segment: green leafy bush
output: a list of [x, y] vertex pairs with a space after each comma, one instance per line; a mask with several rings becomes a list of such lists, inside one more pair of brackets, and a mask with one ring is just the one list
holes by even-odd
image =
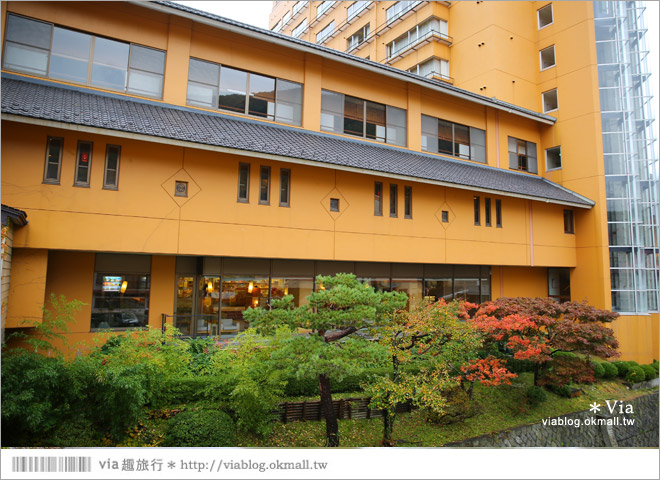
[[72, 386], [70, 374], [64, 361], [58, 358], [49, 358], [37, 353], [17, 349], [3, 355], [1, 383], [2, 391], [2, 407], [1, 411], [3, 446], [27, 446], [33, 437], [45, 434], [61, 423], [70, 411], [70, 405], [75, 399], [76, 393]]
[[547, 400], [547, 395], [544, 389], [540, 387], [532, 385], [526, 391], [526, 396], [528, 404], [532, 407], [535, 407], [540, 404]]
[[631, 366], [627, 363], [629, 362], [621, 361], [613, 361], [615, 362], [611, 362], [617, 369], [618, 373], [618, 377], [625, 378]]
[[645, 378], [647, 382], [653, 379], [658, 377], [658, 371], [654, 368], [652, 364], [647, 364], [649, 365], [642, 365], [641, 367], [645, 374]]
[[200, 375], [207, 375], [212, 373], [212, 355], [217, 347], [213, 338], [196, 338], [188, 341], [188, 346], [191, 357], [189, 368], [193, 374]]
[[229, 399], [233, 387], [224, 376], [218, 375], [205, 375], [203, 376], [184, 376], [171, 378], [164, 382], [161, 389], [161, 402], [167, 405], [174, 405], [186, 403], [191, 403], [206, 400], [225, 405], [228, 405]]
[[610, 378], [616, 377], [618, 374], [618, 370], [616, 366], [611, 362], [602, 362], [601, 364], [604, 370], [604, 373], [603, 378], [609, 379]]
[[660, 363], [656, 360], [654, 360], [652, 364], [651, 362], [651, 366], [656, 370], [656, 372], [660, 371]]
[[192, 410], [179, 413], [168, 422], [163, 446], [176, 447], [227, 447], [235, 445], [235, 435], [234, 422], [226, 412], [219, 410]]
[[602, 363], [601, 362], [597, 362], [592, 361], [590, 364], [593, 370], [595, 378], [603, 378], [605, 374], [605, 368], [604, 368]]
[[628, 371], [626, 375], [625, 380], [631, 383], [636, 383], [641, 382], [646, 380], [646, 374], [642, 367], [638, 366], [632, 366]]
[[573, 389], [566, 384], [564, 385], [559, 386], [553, 385], [548, 385], [548, 388], [553, 392], [558, 395], [563, 397], [570, 398]]

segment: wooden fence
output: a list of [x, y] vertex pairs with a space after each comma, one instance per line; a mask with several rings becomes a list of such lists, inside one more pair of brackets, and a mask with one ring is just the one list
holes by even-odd
[[[381, 417], [383, 416], [383, 410], [369, 408], [371, 397], [356, 397], [333, 400], [333, 406], [338, 419], [367, 419]], [[291, 402], [280, 403], [277, 413], [281, 422], [286, 423], [292, 421], [322, 420], [323, 416], [320, 399], [311, 401]], [[406, 402], [396, 406], [396, 413], [407, 412], [411, 412], [413, 408], [412, 403]]]

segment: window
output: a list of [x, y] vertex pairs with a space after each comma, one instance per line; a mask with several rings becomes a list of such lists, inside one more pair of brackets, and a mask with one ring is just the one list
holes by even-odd
[[292, 32], [292, 36], [296, 38], [300, 37], [307, 27], [307, 18], [304, 18], [301, 23], [296, 26], [293, 30]]
[[558, 104], [557, 89], [553, 89], [542, 94], [543, 110], [544, 114], [558, 109]]
[[292, 13], [294, 16], [299, 12], [306, 6], [307, 2], [305, 1], [298, 1], [294, 4], [293, 8]]
[[491, 227], [491, 199], [487, 197], [484, 199], [485, 205], [485, 226], [490, 227]]
[[405, 146], [407, 141], [406, 132], [406, 110], [349, 96], [338, 93], [322, 90], [321, 130], [347, 134], [372, 139], [394, 145]]
[[431, 18], [417, 25], [404, 34], [387, 44], [387, 57], [390, 58], [399, 54], [430, 36], [439, 36], [444, 39], [449, 39], [448, 32], [448, 25], [447, 21], [436, 18]]
[[349, 21], [360, 13], [368, 7], [371, 2], [369, 1], [357, 1], [348, 6], [347, 13], [347, 21]]
[[327, 26], [317, 33], [316, 38], [316, 43], [323, 43], [327, 37], [331, 36], [334, 33], [335, 29], [335, 24], [333, 19]]
[[475, 195], [473, 199], [474, 203], [474, 225], [476, 226], [480, 225], [480, 197]]
[[574, 234], [574, 214], [572, 210], [564, 210], [564, 233], [569, 234]]
[[284, 207], [290, 207], [290, 194], [291, 172], [289, 169], [280, 169], [280, 195], [279, 206]]
[[435, 153], [444, 153], [462, 158], [486, 163], [486, 138], [484, 130], [457, 124], [425, 115], [422, 115], [422, 150]]
[[330, 198], [330, 211], [339, 212], [339, 199], [337, 198]]
[[417, 1], [398, 1], [393, 5], [386, 10], [386, 18], [388, 24], [395, 20], [409, 11], [421, 2]]
[[276, 23], [276, 24], [272, 29], [273, 32], [279, 32], [282, 28], [282, 24], [283, 26], [282, 20], [281, 20]]
[[555, 49], [554, 45], [546, 48], [540, 51], [540, 65], [541, 71], [551, 67], [554, 67], [556, 63], [555, 56]]
[[47, 23], [9, 14], [7, 18], [7, 28], [3, 61], [3, 68], [56, 79], [144, 96], [158, 98], [162, 97], [165, 57], [164, 51], [96, 36], [60, 27]]
[[74, 182], [74, 186], [89, 186], [92, 155], [92, 142], [79, 141], [77, 151], [75, 173]]
[[443, 223], [447, 223], [449, 220], [448, 221], [449, 212], [445, 210], [444, 209], [441, 213], [442, 221]]
[[259, 196], [259, 203], [261, 204], [268, 205], [270, 200], [270, 167], [266, 166], [261, 166], [260, 171]]
[[120, 146], [112, 145], [107, 145], [106, 150], [106, 155], [104, 173], [104, 178], [103, 189], [117, 189], [118, 185], [118, 176], [121, 148]]
[[541, 29], [553, 23], [553, 15], [552, 4], [548, 4], [537, 11], [538, 21], [538, 28]]
[[176, 196], [183, 197], [187, 197], [188, 195], [188, 182], [184, 181], [175, 181], [175, 190], [174, 195]]
[[189, 65], [189, 75], [187, 99], [189, 105], [226, 110], [288, 124], [300, 125], [302, 118], [302, 85], [298, 83], [248, 72], [212, 63], [191, 58]]
[[390, 184], [390, 217], [398, 217], [398, 185], [394, 184]]
[[347, 39], [347, 52], [359, 45], [363, 42], [369, 37], [370, 29], [370, 24], [368, 23]]
[[319, 4], [317, 8], [316, 16], [317, 20], [320, 17], [333, 6], [335, 2], [333, 1], [324, 1]]
[[381, 182], [375, 182], [374, 195], [374, 215], [378, 216], [382, 216], [383, 196], [383, 186]]
[[404, 186], [404, 217], [407, 219], [412, 219], [412, 186]]
[[553, 147], [545, 150], [546, 158], [546, 170], [550, 170], [562, 168], [561, 147], [557, 146], [558, 147]]
[[291, 15], [291, 11], [287, 11], [283, 16], [282, 21], [282, 25], [283, 27], [288, 23], [292, 16]]
[[536, 144], [512, 137], [508, 137], [509, 159], [509, 168], [517, 170], [526, 171], [533, 173], [538, 173], [537, 166]]
[[48, 183], [59, 184], [63, 144], [63, 138], [48, 137], [46, 151], [43, 183]]
[[238, 186], [238, 202], [249, 203], [249, 184], [250, 164], [239, 163]]
[[497, 199], [496, 200], [496, 227], [498, 228], [502, 228], [502, 209], [501, 200]]
[[449, 62], [446, 60], [433, 57], [432, 58], [414, 66], [407, 71], [428, 78], [438, 77], [442, 79], [448, 80], [452, 79], [449, 75]]

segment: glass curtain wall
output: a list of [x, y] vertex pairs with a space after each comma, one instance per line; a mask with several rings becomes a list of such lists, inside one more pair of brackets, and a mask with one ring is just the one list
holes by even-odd
[[604, 155], [613, 310], [621, 312], [632, 313], [645, 313], [658, 310], [658, 161], [654, 149], [654, 137], [651, 126], [653, 120], [648, 81], [649, 76], [646, 58], [648, 54], [645, 44], [644, 5], [640, 2], [596, 1], [594, 5], [595, 27]]

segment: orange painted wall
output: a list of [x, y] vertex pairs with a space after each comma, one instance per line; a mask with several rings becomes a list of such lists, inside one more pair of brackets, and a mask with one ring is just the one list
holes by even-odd
[[10, 282], [9, 297], [5, 327], [12, 328], [29, 326], [41, 321], [46, 283], [46, 277], [48, 258], [48, 250], [44, 248], [40, 249], [32, 249], [20, 248], [15, 242], [13, 246], [12, 266]]

